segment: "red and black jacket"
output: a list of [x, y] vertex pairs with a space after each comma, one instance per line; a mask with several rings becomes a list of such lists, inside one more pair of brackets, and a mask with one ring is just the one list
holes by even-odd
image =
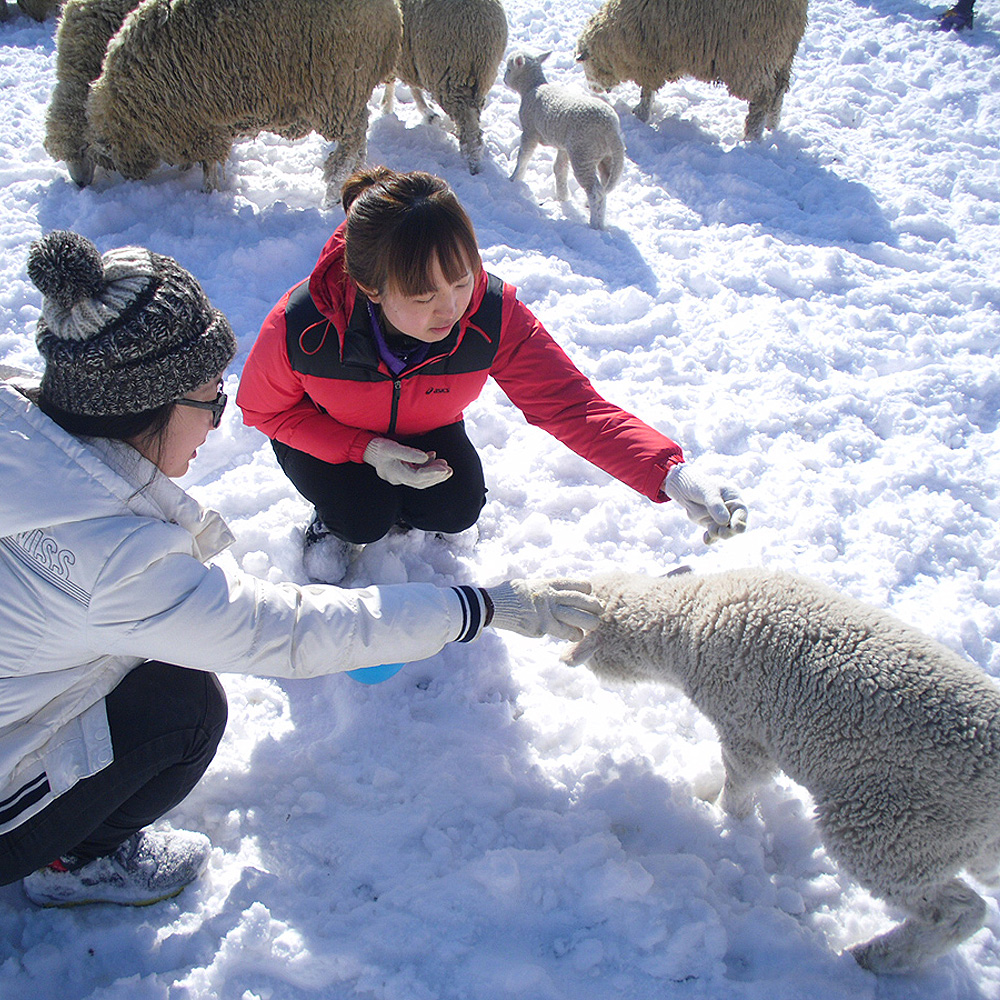
[[328, 241], [310, 278], [292, 288], [270, 312], [244, 366], [237, 398], [245, 423], [294, 448], [331, 463], [361, 462], [368, 443], [375, 437], [407, 438], [459, 421], [491, 375], [529, 422], [546, 430], [578, 454], [651, 499], [666, 500], [659, 488], [669, 467], [684, 460], [679, 446], [629, 413], [603, 399], [523, 303], [517, 300], [515, 288], [482, 271], [468, 309], [449, 336], [422, 361], [395, 378], [379, 356], [364, 297], [344, 272], [343, 224]]

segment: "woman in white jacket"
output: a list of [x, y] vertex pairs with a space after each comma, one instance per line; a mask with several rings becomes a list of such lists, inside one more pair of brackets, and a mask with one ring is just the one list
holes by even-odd
[[233, 540], [224, 522], [169, 481], [181, 475], [224, 411], [221, 375], [235, 353], [235, 340], [226, 318], [212, 307], [195, 279], [174, 261], [135, 246], [101, 253], [75, 233], [53, 232], [32, 244], [27, 272], [44, 296], [36, 340], [46, 366], [39, 386], [11, 378], [0, 383], [0, 722], [0, 885], [22, 878], [29, 899], [45, 906], [97, 901], [143, 904], [175, 894], [202, 871], [210, 845], [202, 834], [147, 829], [189, 792], [210, 764], [226, 724], [226, 702], [216, 672], [239, 672], [281, 677], [306, 677], [433, 655], [450, 641], [471, 641], [489, 624], [529, 635], [581, 638], [600, 608], [583, 585], [512, 581], [490, 589], [413, 584], [350, 590], [327, 586], [278, 585], [205, 563]]

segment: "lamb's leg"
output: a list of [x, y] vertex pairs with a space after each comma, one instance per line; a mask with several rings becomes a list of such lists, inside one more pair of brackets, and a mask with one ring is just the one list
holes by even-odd
[[523, 133], [517, 156], [515, 167], [510, 177], [510, 181], [516, 181], [521, 179], [531, 158], [540, 143], [537, 138], [527, 133]]
[[774, 775], [775, 767], [769, 756], [761, 746], [738, 736], [727, 736], [720, 733], [722, 757], [726, 775], [718, 803], [725, 812], [739, 819], [745, 818], [751, 812], [756, 789]]
[[568, 201], [568, 173], [570, 160], [567, 151], [560, 148], [557, 151], [553, 167], [557, 199], [561, 201]]
[[976, 932], [985, 922], [987, 910], [985, 901], [960, 879], [953, 879], [907, 898], [898, 893], [885, 895], [888, 901], [899, 904], [910, 914], [904, 922], [892, 930], [852, 949], [851, 953], [861, 966], [877, 973], [902, 973], [910, 971], [946, 952]]
[[[595, 229], [603, 229], [606, 199], [605, 188], [598, 175], [596, 163], [589, 161], [584, 161], [579, 158], [567, 157], [573, 168], [574, 176], [586, 193], [590, 210], [590, 226]], [[557, 168], [560, 161], [557, 154], [556, 163]]]

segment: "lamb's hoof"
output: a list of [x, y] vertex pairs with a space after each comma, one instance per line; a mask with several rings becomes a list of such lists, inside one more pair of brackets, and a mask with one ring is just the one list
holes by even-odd
[[889, 935], [884, 935], [848, 949], [860, 967], [876, 974], [902, 974], [910, 972], [916, 968], [917, 964], [887, 945], [885, 939]]

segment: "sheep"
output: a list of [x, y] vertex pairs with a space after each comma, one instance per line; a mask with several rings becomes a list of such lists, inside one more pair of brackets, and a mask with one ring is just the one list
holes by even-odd
[[[483, 146], [480, 118], [489, 91], [496, 79], [507, 43], [508, 27], [505, 11], [500, 0], [400, 0], [403, 25], [402, 45], [394, 76], [410, 88], [416, 105], [428, 123], [436, 117], [427, 104], [423, 92], [427, 92], [456, 125], [460, 152], [472, 175], [481, 169]], [[393, 109], [394, 81], [390, 80], [383, 94], [383, 110], [388, 113]]]
[[[46, 132], [44, 147], [53, 159], [66, 162], [71, 179], [83, 188], [93, 181], [95, 166], [95, 153], [87, 138], [86, 106], [90, 85], [100, 74], [109, 41], [119, 30], [126, 15], [137, 6], [140, 0], [67, 0], [62, 10], [56, 33], [56, 81], [46, 113]], [[105, 160], [103, 166], [111, 168], [112, 164]]]
[[624, 163], [624, 149], [617, 114], [607, 103], [593, 96], [565, 87], [548, 83], [541, 65], [551, 52], [536, 56], [517, 50], [508, 60], [504, 77], [504, 84], [521, 95], [519, 113], [522, 135], [515, 167], [510, 179], [514, 182], [522, 177], [533, 154], [539, 143], [556, 147], [557, 153], [554, 164], [557, 197], [564, 202], [568, 197], [567, 177], [568, 166], [572, 165], [574, 176], [586, 193], [590, 210], [590, 227], [604, 229], [606, 194], [619, 181]]
[[269, 131], [293, 140], [315, 131], [338, 146], [325, 161], [326, 205], [338, 202], [340, 182], [366, 158], [368, 101], [375, 86], [390, 75], [398, 57], [402, 31], [401, 16], [395, 0], [145, 0], [127, 18], [109, 44], [100, 75], [91, 85], [86, 107], [89, 144], [127, 179], [143, 179], [162, 161], [183, 166], [201, 162], [206, 192], [218, 189], [224, 181], [224, 166], [235, 139]]
[[640, 104], [633, 110], [640, 121], [648, 121], [653, 94], [665, 83], [688, 75], [705, 82], [724, 83], [732, 96], [750, 101], [744, 128], [744, 139], [760, 140], [765, 123], [770, 130], [778, 126], [783, 98], [789, 86], [791, 65], [807, 23], [807, 0], [607, 0], [586, 24], [577, 42], [576, 56], [593, 87], [607, 90], [627, 79], [641, 86]]
[[903, 924], [850, 950], [860, 966], [878, 973], [908, 972], [964, 940], [984, 924], [986, 903], [957, 873], [963, 868], [978, 880], [996, 884], [1000, 852], [1000, 688], [973, 664], [890, 614], [847, 597], [815, 581], [788, 573], [744, 569], [704, 575], [689, 573], [656, 579], [623, 573], [594, 581], [594, 592], [605, 606], [598, 627], [562, 657], [570, 664], [587, 663], [598, 676], [612, 680], [663, 682], [680, 688], [713, 723], [720, 738], [725, 775], [719, 805], [738, 819], [751, 811], [755, 788], [779, 769], [812, 793], [819, 828], [829, 853], [868, 890], [906, 913]]
[[[17, 0], [17, 6], [25, 13], [33, 19], [39, 22], [43, 22], [60, 7], [62, 0]], [[5, 21], [10, 17], [7, 0], [0, 0], [0, 21]]]

